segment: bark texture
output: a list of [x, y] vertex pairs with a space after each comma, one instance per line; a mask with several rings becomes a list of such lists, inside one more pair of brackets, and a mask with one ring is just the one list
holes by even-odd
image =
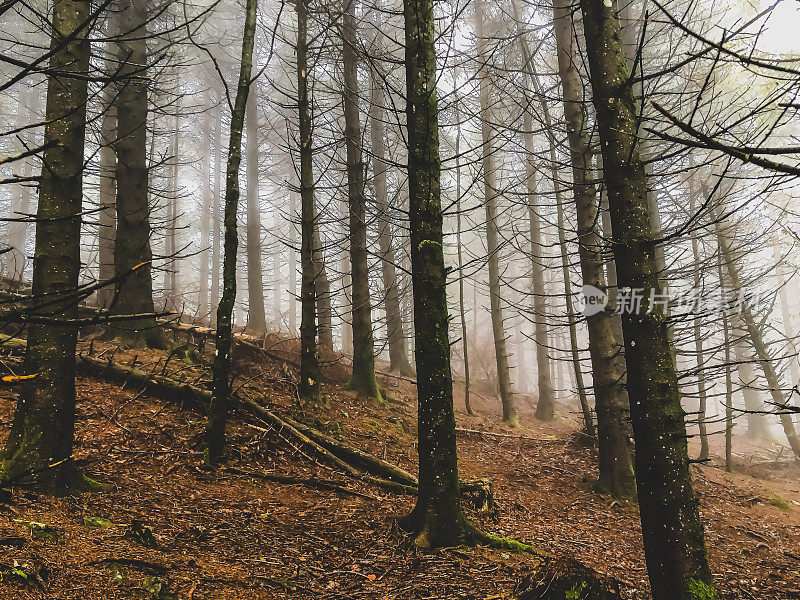
[[296, 43], [300, 154], [301, 238], [301, 322], [300, 329], [301, 355], [299, 391], [301, 398], [314, 402], [318, 401], [320, 372], [318, 359], [316, 318], [317, 302], [317, 289], [316, 281], [318, 273], [314, 255], [315, 245], [316, 213], [314, 193], [312, 126], [308, 92], [307, 0], [297, 0], [296, 5], [298, 27]]
[[[115, 239], [114, 262], [116, 276], [131, 273], [117, 281], [115, 292], [118, 298], [114, 310], [116, 314], [142, 314], [154, 312], [149, 191], [149, 168], [147, 162], [147, 134], [148, 90], [146, 36], [147, 9], [145, 0], [133, 0], [120, 4], [117, 58], [119, 65], [120, 88], [117, 96], [116, 189], [117, 230]], [[127, 345], [164, 347], [164, 339], [153, 318], [130, 320], [119, 327], [117, 336]], [[130, 271], [142, 263], [145, 267]]]
[[383, 402], [374, 373], [373, 335], [369, 286], [365, 185], [358, 97], [359, 92], [357, 50], [357, 31], [355, 13], [356, 0], [347, 0], [342, 20], [344, 86], [343, 90], [347, 163], [350, 255], [352, 294], [353, 367], [349, 387], [360, 394], [379, 402]]
[[[45, 140], [36, 225], [36, 241], [32, 287], [34, 298], [46, 294], [61, 300], [37, 312], [63, 322], [30, 325], [23, 372], [36, 376], [24, 382], [2, 457], [0, 482], [7, 484], [23, 480], [32, 482], [42, 489], [56, 491], [71, 488], [97, 487], [79, 475], [72, 460], [75, 416], [75, 356], [77, 328], [62, 321], [77, 317], [77, 300], [73, 293], [77, 287], [80, 268], [80, 239], [86, 108], [90, 50], [88, 24], [90, 4], [82, 1], [57, 0], [52, 4], [50, 74], [47, 86]], [[59, 49], [64, 38], [75, 37]]]
[[[622, 320], [635, 447], [637, 484], [646, 562], [654, 600], [680, 600], [716, 598], [706, 553], [703, 529], [690, 475], [685, 423], [665, 315], [656, 309], [651, 312], [625, 313]], [[618, 281], [621, 288], [661, 291], [649, 206], [647, 202], [648, 182], [637, 144], [638, 118], [618, 18], [618, 6], [616, 0], [581, 0], [585, 38], [611, 216]]]
[[246, 154], [246, 178], [247, 182], [246, 195], [247, 215], [246, 238], [247, 262], [248, 307], [248, 329], [254, 336], [263, 336], [266, 332], [266, 320], [263, 287], [261, 240], [261, 215], [259, 197], [258, 106], [257, 84], [252, 83], [249, 93], [246, 114], [247, 147]]
[[434, 15], [433, 0], [404, 0], [409, 182], [409, 200], [416, 367], [418, 376], [419, 488], [416, 506], [404, 523], [415, 532], [415, 544], [428, 547], [457, 545], [467, 540], [474, 531], [463, 514], [460, 504], [446, 291], [446, 275], [443, 247], [438, 120]]
[[246, 108], [250, 86], [257, 11], [257, 0], [247, 0], [246, 5], [240, 68], [236, 96], [232, 112], [226, 174], [224, 226], [223, 293], [217, 312], [217, 326], [212, 377], [213, 388], [208, 420], [205, 432], [206, 449], [205, 456], [207, 463], [214, 464], [221, 460], [225, 446], [225, 429], [229, 404], [231, 363], [232, 317], [236, 294], [236, 266], [238, 243], [237, 216], [240, 194], [239, 171], [241, 162], [242, 140]]
[[[498, 385], [502, 403], [503, 422], [510, 427], [517, 427], [519, 423], [517, 413], [515, 395], [510, 375], [507, 341], [503, 318], [500, 278], [500, 252], [497, 207], [497, 194], [495, 156], [496, 149], [493, 142], [491, 83], [488, 67], [484, 66], [479, 75], [482, 142], [482, 160], [484, 183], [484, 201], [486, 216], [486, 239], [488, 255], [488, 271], [491, 319], [496, 361]], [[477, 32], [477, 56], [488, 56], [488, 40], [484, 31], [485, 14], [483, 8], [485, 0], [475, 0], [475, 17]]]
[[[599, 232], [598, 200], [592, 177], [592, 157], [586, 105], [582, 101], [582, 86], [574, 59], [577, 55], [571, 15], [571, 6], [568, 0], [554, 0], [554, 26], [556, 37], [559, 72], [563, 93], [564, 109], [572, 168], [574, 201], [576, 206], [579, 253], [583, 285], [606, 291], [602, 257], [603, 242]], [[636, 490], [632, 456], [626, 424], [629, 411], [628, 397], [622, 385], [625, 369], [623, 356], [617, 351], [612, 321], [615, 315], [606, 309], [586, 316], [597, 419], [599, 474], [599, 487], [619, 498], [634, 498]]]

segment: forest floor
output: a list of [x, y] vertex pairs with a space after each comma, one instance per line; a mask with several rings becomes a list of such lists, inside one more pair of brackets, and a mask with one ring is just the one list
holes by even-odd
[[[203, 468], [200, 440], [205, 418], [190, 408], [150, 396], [147, 391], [82, 376], [77, 381], [78, 398], [76, 459], [85, 473], [111, 487], [107, 492], [52, 498], [17, 488], [10, 503], [0, 503], [0, 599], [258, 599], [277, 598], [354, 599], [512, 599], [521, 580], [538, 566], [536, 557], [465, 546], [425, 553], [412, 548], [394, 520], [410, 511], [414, 500], [351, 480], [336, 470], [314, 462], [270, 428], [234, 412], [229, 430], [230, 456], [227, 467], [213, 472]], [[457, 417], [459, 431], [459, 467], [463, 476], [492, 478], [499, 510], [495, 516], [468, 513], [485, 530], [526, 541], [555, 554], [571, 556], [622, 582], [624, 598], [649, 598], [637, 508], [594, 493], [591, 485], [596, 476], [594, 451], [579, 442], [578, 424], [567, 408], [553, 425], [534, 421], [529, 404], [521, 406], [521, 428], [511, 432], [500, 426], [497, 401], [481, 397], [472, 400], [480, 415], [472, 418], [463, 411], [463, 390], [458, 390]], [[693, 469], [713, 571], [723, 599], [800, 599], [800, 470], [766, 448], [753, 458], [752, 448], [736, 447], [741, 469], [732, 475], [719, 468], [720, 435], [714, 438], [714, 463]], [[348, 368], [343, 362], [327, 367], [326, 408], [301, 407], [292, 397], [294, 370], [277, 359], [279, 348], [269, 356], [240, 356], [238, 386], [259, 393], [274, 412], [302, 420], [414, 472], [415, 466], [416, 409], [413, 384], [393, 377], [379, 378], [390, 400], [379, 408], [341, 389]], [[207, 376], [207, 366], [164, 361], [167, 353], [116, 351], [114, 362], [137, 364], [188, 380]], [[352, 493], [273, 483], [258, 478], [255, 472], [336, 480]], [[0, 421], [6, 437], [16, 396], [6, 389], [0, 393]], [[109, 345], [95, 343], [93, 353], [114, 353]]]

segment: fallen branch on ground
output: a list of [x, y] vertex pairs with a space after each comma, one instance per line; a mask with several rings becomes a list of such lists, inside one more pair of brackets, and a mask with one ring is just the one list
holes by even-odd
[[301, 485], [309, 487], [334, 491], [338, 493], [375, 501], [379, 499], [347, 488], [332, 480], [321, 479], [314, 477], [306, 478], [287, 476], [270, 473], [257, 472], [244, 470], [233, 467], [226, 467], [226, 471], [234, 474], [290, 485]]
[[463, 428], [456, 428], [456, 433], [478, 435], [482, 436], [484, 435], [503, 438], [540, 442], [560, 442], [565, 440], [560, 440], [554, 437], [552, 438], [538, 438], [515, 434], [510, 434], [480, 430], [467, 429]]
[[106, 564], [114, 564], [133, 567], [141, 570], [153, 572], [163, 575], [167, 573], [171, 568], [159, 564], [138, 559], [120, 558], [110, 557], [87, 563], [91, 566]]
[[[401, 468], [324, 434], [313, 428], [296, 422], [291, 419], [279, 417], [260, 404], [245, 396], [234, 395], [233, 399], [247, 412], [266, 422], [279, 434], [287, 434], [312, 452], [318, 459], [338, 468], [354, 479], [398, 493], [416, 495], [418, 482], [415, 476]], [[121, 366], [110, 361], [87, 356], [79, 356], [76, 365], [83, 372], [93, 376], [145, 387], [151, 393], [166, 400], [187, 402], [206, 413], [211, 400], [211, 391], [158, 374], [145, 372], [134, 367]], [[476, 508], [483, 513], [495, 510], [492, 482], [486, 479], [460, 481], [462, 492], [472, 495]], [[24, 345], [25, 341], [12, 338], [16, 340]]]

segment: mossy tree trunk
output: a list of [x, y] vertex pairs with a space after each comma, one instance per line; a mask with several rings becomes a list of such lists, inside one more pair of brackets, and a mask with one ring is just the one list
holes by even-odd
[[417, 504], [404, 523], [416, 532], [415, 543], [424, 547], [449, 546], [461, 544], [473, 531], [461, 510], [459, 489], [446, 291], [446, 269], [444, 264], [439, 149], [434, 15], [433, 0], [404, 0], [409, 182], [409, 207], [418, 402], [418, 422], [419, 484]]
[[[592, 177], [592, 154], [588, 124], [588, 113], [586, 105], [582, 100], [583, 91], [575, 59], [577, 52], [574, 36], [571, 6], [568, 0], [554, 0], [554, 28], [556, 35], [557, 53], [573, 178], [573, 194], [576, 207], [579, 254], [583, 284], [605, 291], [606, 285], [603, 269], [603, 242], [598, 230], [599, 225], [598, 200]], [[622, 385], [625, 368], [623, 356], [617, 350], [612, 321], [615, 315], [607, 310], [586, 315], [596, 410], [599, 472], [598, 488], [622, 499], [635, 497], [636, 488], [632, 457], [626, 422], [629, 411], [628, 397]]]
[[[376, 209], [378, 213], [378, 237], [381, 263], [385, 312], [390, 361], [390, 370], [409, 377], [414, 375], [414, 371], [409, 362], [400, 308], [400, 301], [397, 277], [395, 266], [395, 252], [392, 244], [391, 215], [388, 198], [387, 185], [386, 139], [385, 124], [384, 95], [378, 75], [373, 71], [371, 75], [371, 102], [369, 114], [370, 120], [371, 148]], [[380, 57], [382, 54], [382, 47], [379, 43], [376, 49]], [[374, 13], [374, 24], [377, 29], [377, 9]]]
[[320, 374], [317, 345], [316, 309], [317, 305], [315, 280], [318, 275], [314, 257], [316, 217], [314, 190], [312, 132], [312, 125], [308, 91], [307, 0], [297, 0], [296, 7], [298, 28], [296, 45], [297, 67], [300, 155], [301, 237], [301, 320], [300, 330], [301, 356], [299, 393], [302, 399], [317, 402], [319, 398], [319, 382]]
[[[246, 194], [247, 216], [246, 235], [248, 302], [248, 328], [251, 334], [260, 337], [266, 333], [266, 320], [263, 289], [261, 241], [261, 215], [259, 197], [259, 183], [258, 114], [258, 99], [257, 90], [258, 86], [254, 83], [250, 89], [246, 113], [247, 148], [246, 153], [246, 175], [247, 183]], [[276, 319], [281, 317], [277, 314]]]
[[357, 30], [355, 12], [356, 0], [346, 0], [342, 20], [342, 52], [344, 83], [343, 89], [349, 218], [350, 262], [352, 278], [352, 313], [353, 357], [352, 375], [348, 387], [377, 402], [383, 402], [376, 380], [374, 369], [373, 338], [369, 284], [365, 184], [358, 96], [359, 92], [357, 48]]
[[[34, 297], [68, 295], [77, 288], [80, 269], [80, 240], [86, 109], [90, 51], [89, 26], [90, 4], [82, 1], [55, 0], [52, 6], [50, 75], [48, 79], [42, 175], [39, 190], [32, 292]], [[87, 487], [89, 481], [79, 475], [72, 460], [75, 414], [75, 359], [77, 328], [66, 321], [77, 317], [77, 302], [68, 300], [53, 304], [40, 312], [58, 321], [51, 323], [30, 325], [23, 372], [36, 376], [24, 382], [4, 451], [0, 481], [8, 483], [26, 480], [48, 491]], [[63, 39], [73, 37], [72, 41], [59, 49]]]
[[251, 77], [257, 10], [257, 0], [247, 0], [246, 4], [240, 67], [236, 95], [232, 112], [227, 161], [224, 218], [223, 293], [217, 311], [217, 321], [212, 379], [213, 387], [209, 416], [205, 432], [206, 450], [206, 461], [211, 464], [219, 462], [223, 455], [225, 444], [225, 429], [229, 404], [232, 336], [232, 316], [236, 294], [236, 267], [238, 243], [237, 216], [240, 194], [239, 171], [241, 159], [242, 136]]
[[[479, 75], [482, 142], [482, 161], [484, 184], [484, 203], [486, 215], [486, 237], [488, 257], [488, 273], [491, 317], [497, 370], [498, 385], [501, 398], [504, 423], [512, 428], [519, 425], [516, 406], [515, 394], [511, 380], [506, 335], [503, 318], [500, 275], [500, 254], [495, 156], [497, 151], [493, 142], [491, 85], [489, 63], [483, 65]], [[489, 56], [488, 39], [484, 33], [484, 21], [486, 17], [483, 9], [485, 0], [475, 0], [475, 20], [477, 32], [477, 55], [484, 58]]]
[[[145, 0], [132, 0], [120, 5], [117, 56], [120, 82], [117, 96], [116, 187], [117, 230], [115, 239], [114, 258], [115, 275], [119, 276], [129, 272], [137, 265], [146, 264], [118, 281], [115, 292], [118, 296], [114, 311], [117, 315], [154, 313], [149, 192], [149, 168], [147, 162], [147, 136], [148, 86], [146, 38], [147, 8]], [[163, 348], [165, 342], [162, 332], [158, 329], [154, 318], [141, 318], [118, 325], [117, 335], [124, 343], [135, 346], [146, 345]]]
[[646, 562], [654, 600], [683, 600], [716, 598], [706, 553], [703, 530], [690, 473], [685, 423], [672, 351], [667, 332], [667, 317], [655, 307], [649, 312], [649, 292], [662, 293], [648, 201], [648, 181], [638, 147], [638, 121], [628, 65], [621, 40], [617, 0], [581, 0], [585, 39], [611, 216], [618, 281], [621, 287], [646, 290], [642, 309], [636, 313], [625, 312], [622, 320], [632, 421], [635, 440], [636, 476]]

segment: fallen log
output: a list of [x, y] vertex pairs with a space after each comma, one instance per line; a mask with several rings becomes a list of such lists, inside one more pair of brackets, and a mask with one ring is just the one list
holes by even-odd
[[[311, 450], [319, 458], [343, 471], [352, 478], [398, 493], [416, 495], [418, 482], [416, 477], [398, 466], [373, 456], [325, 434], [311, 427], [286, 418], [279, 417], [250, 398], [234, 395], [234, 399], [248, 412], [267, 422], [278, 432], [285, 432]], [[128, 383], [147, 388], [150, 393], [169, 401], [187, 402], [206, 413], [211, 400], [211, 391], [155, 373], [149, 373], [134, 367], [121, 366], [110, 361], [82, 355], [77, 358], [76, 366], [82, 372], [92, 376]], [[482, 512], [493, 512], [495, 508], [492, 482], [486, 479], [460, 481], [462, 492], [472, 495], [476, 508]], [[24, 351], [27, 341], [6, 336], [9, 348]]]
[[[148, 373], [132, 367], [123, 367], [113, 363], [86, 356], [79, 356], [77, 366], [81, 371], [97, 377], [108, 378], [145, 387], [155, 395], [170, 401], [188, 401], [206, 412], [211, 400], [211, 391], [207, 390], [160, 375]], [[234, 396], [233, 399], [239, 403], [242, 408], [266, 421], [278, 432], [286, 432], [314, 452], [318, 457], [342, 470], [352, 478], [396, 492], [416, 495], [416, 484], [411, 486], [366, 474], [327, 450], [322, 446], [261, 405], [246, 397]]]
[[[376, 476], [397, 482], [407, 486], [418, 487], [418, 481], [416, 477], [400, 467], [362, 451], [344, 442], [335, 439], [309, 426], [296, 422], [289, 418], [283, 420], [335, 455], [349, 462]], [[460, 489], [464, 493], [471, 494], [476, 508], [480, 512], [494, 512], [495, 506], [492, 481], [488, 479], [459, 480]]]
[[79, 356], [75, 366], [82, 372], [94, 376], [133, 384], [147, 388], [153, 394], [170, 401], [188, 401], [195, 406], [206, 412], [211, 399], [211, 392], [207, 390], [154, 373], [149, 373], [133, 367], [126, 367], [107, 361], [88, 356]]
[[[270, 424], [279, 433], [286, 433], [312, 451], [319, 458], [331, 465], [339, 468], [352, 478], [398, 493], [416, 495], [418, 483], [416, 477], [399, 467], [332, 438], [315, 429], [292, 420], [279, 417], [250, 398], [234, 395], [233, 399], [245, 410]], [[106, 361], [86, 356], [79, 356], [77, 366], [81, 371], [94, 376], [108, 378], [145, 387], [153, 394], [170, 401], [188, 401], [205, 412], [211, 400], [211, 391], [207, 390], [160, 375], [145, 372], [134, 367], [125, 367]], [[483, 512], [492, 512], [495, 508], [492, 482], [486, 479], [460, 481], [462, 492], [471, 495], [477, 509]]]
[[398, 466], [373, 456], [354, 447], [333, 438], [309, 426], [296, 422], [289, 418], [283, 420], [334, 454], [374, 474], [406, 485], [417, 486], [418, 482], [416, 477]]

